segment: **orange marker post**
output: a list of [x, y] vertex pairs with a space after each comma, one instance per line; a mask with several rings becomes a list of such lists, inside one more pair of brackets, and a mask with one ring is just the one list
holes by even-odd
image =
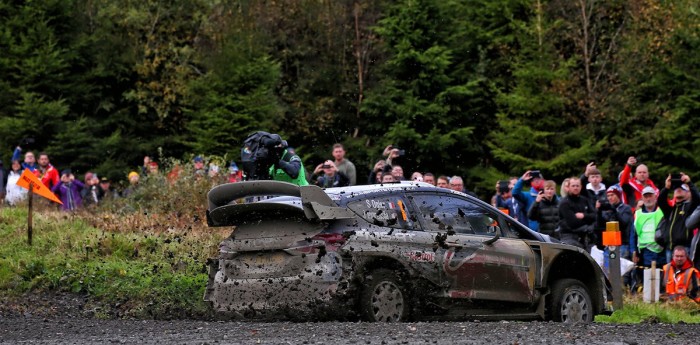
[[25, 169], [16, 184], [21, 187], [29, 190], [28, 201], [28, 243], [30, 247], [32, 244], [32, 224], [33, 202], [33, 194], [37, 194], [57, 203], [62, 204], [62, 202], [32, 173], [28, 169]]
[[621, 263], [619, 255], [620, 253], [620, 247], [622, 244], [621, 232], [619, 228], [619, 222], [614, 221], [606, 223], [606, 231], [603, 232], [603, 245], [607, 246], [609, 258], [609, 277], [612, 285], [613, 303], [613, 309], [618, 310], [623, 308], [622, 294]]

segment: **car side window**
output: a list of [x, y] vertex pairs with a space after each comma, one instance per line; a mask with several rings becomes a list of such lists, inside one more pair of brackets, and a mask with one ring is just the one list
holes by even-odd
[[347, 207], [367, 222], [374, 224], [378, 226], [409, 230], [418, 230], [421, 228], [412, 214], [403, 196], [387, 196], [363, 199], [349, 203]]
[[497, 218], [487, 212], [487, 210], [473, 203], [468, 200], [445, 194], [420, 193], [413, 195], [413, 200], [417, 208], [418, 216], [428, 231], [453, 231], [457, 233], [483, 235], [493, 236], [498, 228], [498, 223]]

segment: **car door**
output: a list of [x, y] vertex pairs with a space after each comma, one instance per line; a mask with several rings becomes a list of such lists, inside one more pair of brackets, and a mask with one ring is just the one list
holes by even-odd
[[535, 257], [530, 247], [523, 240], [502, 236], [507, 230], [500, 227], [507, 227], [503, 214], [494, 209], [490, 209], [487, 205], [458, 194], [433, 192], [411, 194], [417, 211], [417, 216], [426, 231], [434, 232], [438, 248], [436, 252], [443, 269], [443, 285], [448, 286], [449, 297], [482, 300], [531, 303], [533, 299]]

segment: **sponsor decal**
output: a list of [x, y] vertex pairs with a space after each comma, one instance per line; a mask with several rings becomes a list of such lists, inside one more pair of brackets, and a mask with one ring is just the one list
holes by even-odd
[[431, 252], [430, 252], [411, 251], [413, 252], [408, 252], [404, 253], [404, 254], [409, 260], [417, 262], [435, 262], [435, 254]]

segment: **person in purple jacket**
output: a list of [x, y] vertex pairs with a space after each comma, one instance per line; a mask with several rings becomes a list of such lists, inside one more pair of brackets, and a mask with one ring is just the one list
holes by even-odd
[[52, 192], [58, 196], [63, 203], [62, 210], [67, 211], [74, 211], [78, 209], [82, 206], [82, 201], [81, 192], [85, 185], [80, 180], [76, 180], [70, 169], [64, 169], [61, 173], [60, 183], [56, 185], [52, 188]]

